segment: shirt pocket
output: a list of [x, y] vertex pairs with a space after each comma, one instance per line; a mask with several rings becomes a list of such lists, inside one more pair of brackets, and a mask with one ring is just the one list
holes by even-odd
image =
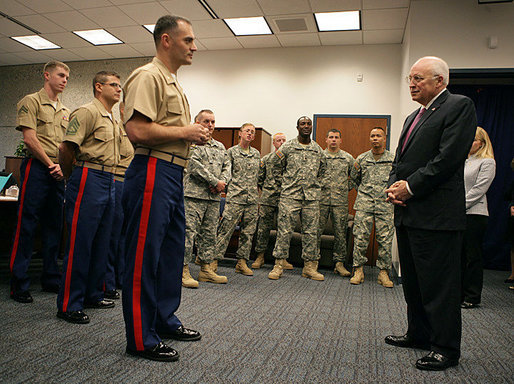
[[114, 133], [111, 127], [103, 126], [99, 126], [94, 132], [94, 139], [102, 142], [108, 142], [114, 139]]
[[183, 113], [183, 108], [181, 104], [178, 100], [179, 99], [172, 99], [168, 101], [167, 106], [167, 110], [169, 114], [178, 115], [182, 115]]
[[125, 158], [130, 157], [133, 153], [133, 148], [131, 143], [126, 133], [122, 133], [120, 137], [121, 137], [120, 150], [120, 154], [121, 158]]
[[37, 115], [37, 132], [40, 134], [44, 134], [45, 136], [49, 136], [53, 137], [52, 126], [54, 118], [54, 115], [48, 111], [40, 110], [38, 114]]

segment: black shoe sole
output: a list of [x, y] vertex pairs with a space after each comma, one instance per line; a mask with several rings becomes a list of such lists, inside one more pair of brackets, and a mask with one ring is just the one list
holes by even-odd
[[446, 366], [442, 367], [436, 367], [424, 365], [418, 365], [418, 363], [415, 364], [416, 368], [420, 370], [431, 371], [442, 371], [447, 369], [448, 368], [453, 367], [458, 365], [458, 361], [454, 361], [447, 364]]
[[57, 313], [57, 317], [62, 319], [70, 323], [75, 324], [86, 324], [90, 323], [90, 319], [84, 320], [73, 319], [69, 317], [66, 314], [59, 312]]
[[126, 352], [126, 353], [132, 356], [137, 357], [143, 358], [154, 361], [165, 362], [174, 362], [179, 360], [179, 355], [177, 352], [177, 355], [172, 357], [163, 357], [153, 356], [149, 354], [144, 351], [135, 351], [129, 350], [127, 347]]
[[32, 297], [26, 298], [20, 298], [13, 295], [11, 295], [10, 298], [15, 301], [19, 303], [26, 304], [34, 302]]
[[164, 334], [158, 333], [159, 336], [163, 339], [170, 339], [174, 340], [179, 341], [191, 342], [200, 340], [202, 337], [202, 335], [200, 335], [193, 337], [188, 337], [190, 338], [184, 337], [178, 337], [174, 335], [170, 334], [162, 333]]

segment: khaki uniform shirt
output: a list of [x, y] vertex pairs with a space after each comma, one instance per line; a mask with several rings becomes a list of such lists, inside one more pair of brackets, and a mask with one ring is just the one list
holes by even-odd
[[264, 205], [276, 207], [278, 204], [280, 195], [280, 191], [279, 186], [276, 181], [273, 175], [273, 165], [272, 160], [276, 153], [272, 152], [261, 158], [259, 170], [258, 181], [258, 185], [262, 191], [260, 199], [260, 203]]
[[232, 171], [231, 180], [228, 186], [228, 190], [226, 198], [228, 202], [242, 204], [257, 204], [258, 194], [257, 180], [258, 176], [260, 160], [260, 152], [253, 147], [249, 147], [249, 152], [244, 151], [238, 144], [228, 149], [228, 153], [231, 164]]
[[358, 193], [353, 209], [368, 212], [374, 212], [386, 214], [392, 214], [394, 209], [392, 204], [386, 202], [386, 196], [385, 191], [394, 159], [394, 155], [386, 149], [379, 160], [375, 160], [371, 150], [358, 156], [351, 171], [351, 179], [358, 187]]
[[198, 199], [220, 201], [220, 193], [215, 194], [211, 193], [209, 187], [216, 187], [218, 181], [229, 182], [231, 175], [231, 164], [228, 153], [223, 144], [212, 138], [205, 145], [201, 146], [191, 145], [191, 157], [189, 162], [184, 180], [184, 196]]
[[[124, 87], [125, 115], [125, 124], [136, 111], [147, 117], [153, 122], [165, 126], [188, 126], [191, 120], [188, 101], [182, 89], [172, 74], [160, 60], [155, 57], [151, 62], [134, 70], [127, 80]], [[189, 152], [190, 142], [183, 140], [165, 142], [148, 148], [155, 150], [176, 155], [185, 159], [189, 158]]]
[[274, 175], [281, 188], [281, 193], [280, 198], [285, 197], [297, 200], [306, 200], [311, 201], [320, 199], [321, 185], [321, 180], [325, 173], [327, 165], [326, 162], [326, 157], [321, 147], [313, 140], [306, 146], [299, 143], [298, 139], [295, 138], [283, 144], [275, 153], [274, 162]]
[[71, 115], [70, 121], [63, 141], [73, 142], [78, 145], [76, 152], [76, 157], [77, 161], [85, 161], [112, 167], [118, 165], [120, 158], [120, 144], [121, 140], [119, 124], [115, 119], [111, 120], [108, 113], [103, 105], [96, 97], [92, 102], [76, 109]]
[[[24, 127], [36, 130], [36, 135], [45, 153], [54, 160], [58, 158], [59, 152], [58, 148], [63, 139], [65, 132], [67, 128], [70, 114], [70, 110], [63, 105], [58, 98], [56, 109], [43, 87], [39, 92], [27, 95], [17, 104], [17, 110], [16, 129], [20, 131]], [[29, 156], [33, 156], [27, 148]]]
[[324, 205], [335, 206], [344, 206], [348, 205], [348, 192], [353, 186], [353, 182], [349, 188], [348, 178], [355, 161], [352, 155], [342, 150], [335, 153], [332, 153], [325, 149], [325, 153], [327, 161], [327, 169], [322, 180], [321, 191], [321, 199], [320, 203]]
[[120, 132], [120, 159], [115, 171], [115, 175], [120, 177], [124, 177], [126, 171], [132, 160], [134, 156], [134, 148], [128, 137], [122, 123], [119, 124]]

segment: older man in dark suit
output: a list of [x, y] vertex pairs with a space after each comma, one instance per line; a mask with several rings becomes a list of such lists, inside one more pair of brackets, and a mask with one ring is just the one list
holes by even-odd
[[423, 106], [406, 119], [400, 138], [387, 189], [388, 200], [395, 205], [395, 222], [405, 299], [407, 303], [408, 325], [407, 333], [402, 336], [386, 336], [385, 342], [395, 346], [425, 349], [431, 352], [416, 362], [416, 368], [426, 370], [442, 370], [458, 364], [460, 353], [461, 331], [459, 258], [463, 231], [465, 227], [465, 197], [463, 175], [464, 163], [473, 140], [477, 124], [474, 106], [471, 100], [463, 96], [451, 94], [446, 88], [449, 75], [448, 65], [438, 57], [423, 57], [412, 66], [408, 79], [412, 99]]

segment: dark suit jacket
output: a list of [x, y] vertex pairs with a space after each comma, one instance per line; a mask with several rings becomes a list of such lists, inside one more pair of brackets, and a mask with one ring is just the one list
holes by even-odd
[[474, 105], [470, 99], [461, 95], [453, 95], [447, 89], [439, 96], [425, 113], [411, 134], [403, 152], [401, 148], [407, 131], [420, 109], [412, 113], [406, 120], [404, 124], [388, 184], [392, 184], [398, 180], [407, 180], [414, 196], [406, 201], [406, 207], [395, 206], [395, 226], [403, 225], [415, 228], [431, 230], [465, 230], [465, 197], [463, 172], [464, 164], [475, 135], [477, 123]]

